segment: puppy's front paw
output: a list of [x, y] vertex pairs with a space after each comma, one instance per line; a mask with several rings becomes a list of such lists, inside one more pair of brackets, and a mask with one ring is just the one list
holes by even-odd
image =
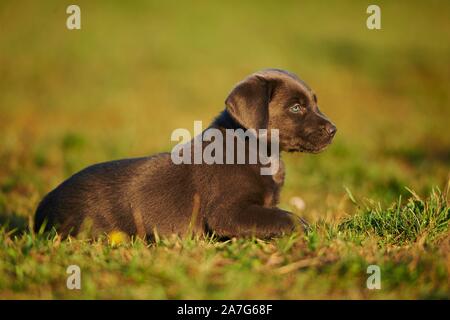
[[290, 212], [287, 212], [291, 217], [294, 221], [294, 223], [296, 227], [295, 229], [299, 229], [299, 226], [302, 230], [303, 231], [308, 231], [311, 229], [310, 225], [305, 219]]

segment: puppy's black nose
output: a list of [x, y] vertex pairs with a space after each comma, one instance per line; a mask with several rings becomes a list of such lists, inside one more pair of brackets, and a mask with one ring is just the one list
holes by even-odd
[[334, 124], [328, 123], [327, 123], [325, 127], [325, 129], [330, 136], [332, 137], [336, 134], [337, 130], [336, 126], [332, 125]]

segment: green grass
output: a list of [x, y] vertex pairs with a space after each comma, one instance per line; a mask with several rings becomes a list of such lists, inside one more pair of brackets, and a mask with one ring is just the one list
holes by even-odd
[[[30, 232], [14, 235], [14, 230], [8, 231], [4, 226], [0, 232], [0, 287], [4, 298], [151, 298], [166, 299], [283, 298], [288, 299], [309, 298], [448, 298], [448, 264], [450, 205], [446, 195], [436, 191], [425, 201], [412, 197], [403, 205], [382, 210], [379, 205], [368, 206], [354, 215], [334, 224], [317, 222], [307, 234], [287, 236], [269, 241], [254, 239], [234, 239], [227, 241], [219, 241], [213, 237], [163, 238], [151, 244], [136, 238], [113, 246], [106, 236], [94, 240], [72, 239], [64, 241], [54, 233], [36, 235]], [[79, 265], [82, 271], [82, 291], [69, 291], [66, 287], [66, 268], [71, 264]], [[367, 266], [377, 264], [381, 267], [382, 289], [378, 291], [368, 290], [365, 285]]]
[[[175, 1], [137, 1], [130, 4], [120, 1], [78, 1], [82, 12], [82, 31], [68, 31], [65, 27], [67, 3], [55, 0], [42, 3], [31, 1], [1, 1], [0, 13], [0, 298], [331, 298], [336, 299], [449, 298], [449, 204], [447, 188], [450, 175], [450, 136], [447, 129], [450, 116], [450, 78], [449, 3], [444, 1], [377, 1], [382, 10], [382, 31], [368, 31], [365, 25], [367, 3], [351, 1], [284, 1], [282, 5], [271, 1], [199, 1], [195, 3]], [[284, 154], [287, 175], [279, 206], [307, 218], [312, 224], [312, 232], [267, 241], [235, 239], [225, 243], [213, 238], [160, 239], [156, 244], [135, 239], [114, 247], [105, 238], [90, 241], [81, 239], [62, 240], [55, 234], [37, 235], [28, 231], [38, 200], [68, 176], [92, 163], [171, 150], [170, 133], [177, 127], [192, 129], [194, 119], [208, 123], [223, 107], [223, 101], [234, 84], [253, 71], [269, 67], [283, 68], [298, 73], [317, 93], [321, 110], [335, 122], [339, 131], [332, 145], [320, 155]], [[82, 269], [82, 291], [71, 291], [66, 288], [66, 268], [75, 263]], [[382, 290], [366, 289], [367, 268], [371, 263], [381, 266]], [[291, 197], [301, 197], [307, 205], [303, 211], [290, 205]]]
[[[442, 193], [438, 190], [433, 190], [429, 198], [425, 201], [411, 191], [413, 197], [409, 198], [406, 204], [402, 204], [400, 197], [398, 202], [386, 209], [382, 209], [380, 205], [375, 205], [367, 206], [360, 210], [356, 215], [349, 218], [340, 225], [340, 229], [350, 233], [359, 234], [363, 233], [372, 234], [379, 236], [383, 242], [390, 244], [400, 244], [412, 242], [423, 241], [426, 243], [431, 242], [447, 231], [450, 218], [450, 210], [447, 195]], [[352, 195], [352, 200], [355, 201]]]

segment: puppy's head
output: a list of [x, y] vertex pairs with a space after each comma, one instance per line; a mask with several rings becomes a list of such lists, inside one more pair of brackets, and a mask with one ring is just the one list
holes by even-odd
[[253, 74], [238, 84], [231, 92], [225, 102], [228, 111], [234, 119], [247, 129], [279, 129], [280, 145], [282, 151], [298, 151], [316, 153], [321, 151], [330, 144], [337, 130], [335, 126], [319, 109], [316, 95], [306, 84], [295, 75], [286, 71], [275, 69], [268, 69]]

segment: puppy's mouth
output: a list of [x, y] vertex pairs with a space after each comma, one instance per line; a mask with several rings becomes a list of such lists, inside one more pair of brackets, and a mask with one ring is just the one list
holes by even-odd
[[309, 153], [316, 154], [321, 152], [327, 148], [330, 144], [331, 144], [332, 140], [331, 138], [330, 140], [324, 143], [322, 143], [318, 145], [313, 144], [309, 142], [305, 142], [294, 144], [290, 144], [282, 148], [288, 152], [296, 152]]
[[287, 152], [296, 152], [309, 153], [316, 154], [321, 152], [327, 148], [328, 144], [318, 147], [313, 147], [315, 148], [309, 147], [300, 146], [296, 147], [291, 147], [287, 149]]

